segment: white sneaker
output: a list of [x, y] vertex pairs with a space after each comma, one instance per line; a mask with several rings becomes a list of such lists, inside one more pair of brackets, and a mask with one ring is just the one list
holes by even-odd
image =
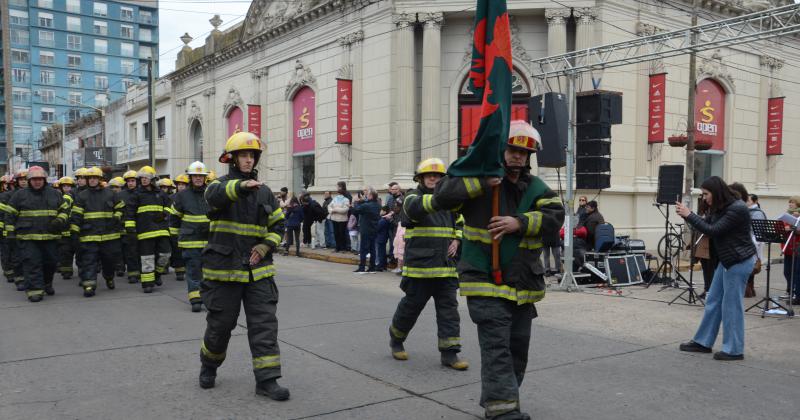
[[402, 271], [402, 269], [400, 268], [396, 268], [390, 271], [393, 273], [401, 273]]

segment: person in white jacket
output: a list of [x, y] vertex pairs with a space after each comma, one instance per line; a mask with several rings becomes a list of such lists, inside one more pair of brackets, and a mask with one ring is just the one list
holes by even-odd
[[350, 200], [339, 191], [333, 198], [328, 206], [329, 217], [333, 223], [334, 229], [335, 247], [335, 252], [342, 252], [347, 251], [347, 246], [348, 242], [347, 237], [348, 234], [347, 229], [348, 215], [350, 207]]

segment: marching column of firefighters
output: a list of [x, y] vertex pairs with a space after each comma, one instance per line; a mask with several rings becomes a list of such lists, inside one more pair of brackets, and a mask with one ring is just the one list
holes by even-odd
[[[284, 211], [270, 188], [258, 179], [257, 166], [262, 154], [262, 141], [252, 133], [238, 132], [229, 138], [219, 161], [228, 165], [228, 174], [218, 179], [202, 162], [194, 162], [178, 177], [160, 179], [150, 165], [105, 182], [101, 168], [82, 168], [48, 187], [46, 170], [37, 166], [0, 178], [0, 259], [4, 276], [32, 302], [42, 301], [45, 295], [54, 295], [53, 277], [57, 271], [64, 280], [71, 280], [77, 265], [78, 283], [87, 299], [96, 294], [99, 273], [109, 291], [115, 289], [115, 277], [127, 277], [128, 283], [140, 282], [144, 293], [152, 293], [172, 266], [177, 281], [185, 280], [192, 313], [207, 309], [207, 327], [200, 346], [200, 387], [213, 388], [242, 305], [245, 311], [257, 393], [278, 401], [289, 399], [289, 391], [276, 383], [282, 374], [278, 339], [276, 268], [272, 256], [284, 236]], [[526, 122], [513, 120], [504, 157], [505, 176], [501, 178], [459, 177], [448, 175], [444, 161], [434, 157], [419, 163], [414, 179], [419, 184], [405, 196], [399, 217], [406, 233], [401, 288], [404, 294], [389, 325], [390, 348], [393, 359], [408, 360], [404, 342], [428, 301], [434, 298], [441, 364], [455, 370], [468, 370], [469, 362], [458, 357], [461, 345], [457, 292], [466, 297], [469, 315], [477, 327], [480, 347], [482, 388], [480, 402], [489, 418], [525, 419], [527, 415], [520, 412], [519, 391], [527, 364], [532, 320], [537, 316], [534, 304], [545, 296], [544, 272], [540, 258], [543, 234], [556, 234], [566, 214], [558, 196], [529, 171], [531, 155], [541, 147], [540, 135]], [[502, 279], [493, 278], [490, 259], [492, 239], [502, 240]], [[490, 190], [497, 185], [501, 192], [500, 216], [493, 216]]]

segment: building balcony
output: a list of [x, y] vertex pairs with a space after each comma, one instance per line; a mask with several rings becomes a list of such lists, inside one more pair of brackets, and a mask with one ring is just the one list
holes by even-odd
[[[149, 160], [149, 143], [140, 143], [138, 144], [133, 144], [123, 145], [116, 148], [116, 164], [126, 164], [132, 162]], [[155, 143], [155, 153], [156, 157], [167, 155], [167, 143], [165, 138], [159, 138]]]

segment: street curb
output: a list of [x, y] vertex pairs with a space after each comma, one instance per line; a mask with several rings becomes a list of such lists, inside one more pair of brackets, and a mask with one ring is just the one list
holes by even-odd
[[[301, 251], [301, 258], [312, 259], [322, 261], [342, 264], [355, 265], [359, 264], [358, 258], [356, 257], [351, 258], [344, 256], [329, 255], [321, 254], [309, 250]], [[288, 255], [292, 256], [296, 255], [294, 250], [290, 250]]]

